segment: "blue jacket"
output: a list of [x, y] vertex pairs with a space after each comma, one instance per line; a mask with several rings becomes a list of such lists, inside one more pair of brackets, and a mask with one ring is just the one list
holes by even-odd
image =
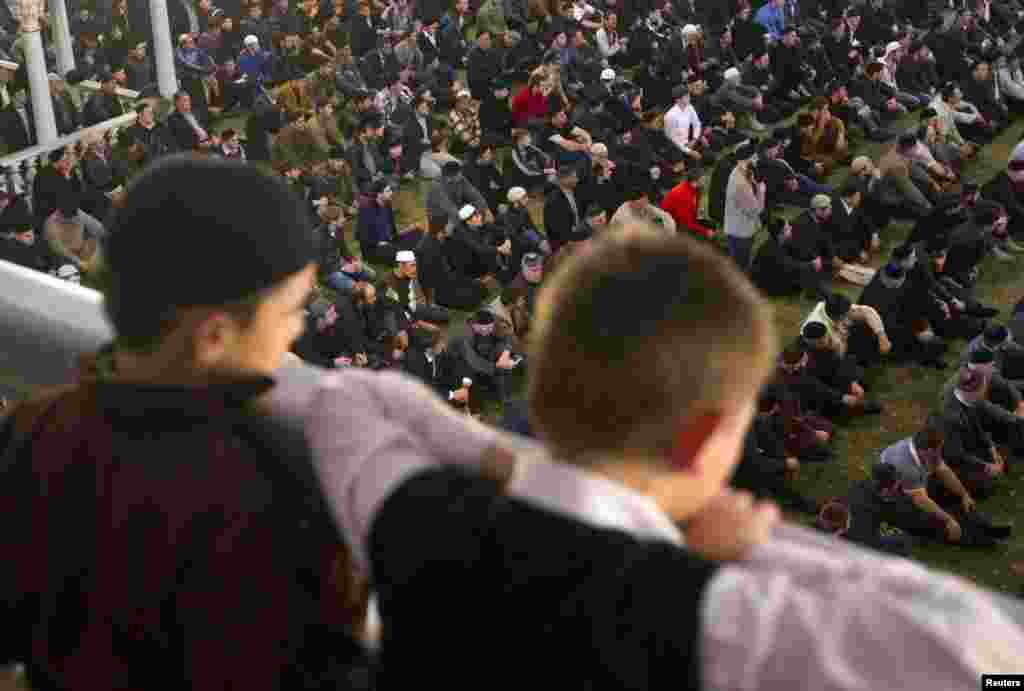
[[777, 8], [772, 0], [769, 0], [769, 2], [760, 8], [755, 15], [755, 21], [766, 29], [768, 35], [777, 40], [781, 38], [785, 27], [784, 10]]
[[371, 248], [376, 248], [380, 242], [392, 243], [395, 239], [395, 227], [394, 214], [392, 208], [388, 206], [382, 206], [372, 202], [362, 205], [359, 211], [356, 232], [357, 239], [363, 254], [366, 255]]

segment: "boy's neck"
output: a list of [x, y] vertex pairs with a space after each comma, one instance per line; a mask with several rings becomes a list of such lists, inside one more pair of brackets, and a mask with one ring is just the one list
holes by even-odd
[[697, 492], [690, 490], [690, 486], [683, 474], [687, 472], [668, 469], [666, 461], [658, 461], [642, 454], [624, 454], [617, 456], [606, 456], [588, 466], [589, 471], [651, 499], [674, 522], [683, 522], [699, 510]]

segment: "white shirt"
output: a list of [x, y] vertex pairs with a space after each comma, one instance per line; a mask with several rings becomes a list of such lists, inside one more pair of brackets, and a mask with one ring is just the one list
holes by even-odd
[[694, 141], [700, 138], [702, 123], [691, 103], [683, 110], [677, 103], [666, 113], [664, 127], [665, 133], [681, 150], [689, 151]]

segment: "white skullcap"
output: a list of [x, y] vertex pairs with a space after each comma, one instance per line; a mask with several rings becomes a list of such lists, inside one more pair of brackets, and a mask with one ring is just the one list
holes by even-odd
[[407, 250], [402, 250], [396, 253], [396, 262], [400, 263], [415, 262], [416, 260], [414, 252]]
[[611, 69], [604, 69], [601, 73], [600, 78], [607, 81], [615, 79], [615, 72]]
[[527, 193], [525, 189], [521, 187], [512, 187], [507, 194], [507, 198], [509, 202], [516, 202], [521, 200], [526, 197]]
[[459, 216], [461, 220], [465, 221], [471, 218], [477, 211], [473, 205], [467, 204], [461, 208], [459, 212]]
[[727, 80], [732, 80], [739, 79], [741, 75], [740, 71], [736, 67], [731, 67], [724, 71], [723, 77]]
[[244, 42], [245, 46], [254, 45], [258, 45], [260, 40], [254, 35], [250, 34], [245, 37]]
[[682, 31], [683, 35], [688, 35], [699, 32], [698, 26], [692, 24], [688, 24], [683, 27]]

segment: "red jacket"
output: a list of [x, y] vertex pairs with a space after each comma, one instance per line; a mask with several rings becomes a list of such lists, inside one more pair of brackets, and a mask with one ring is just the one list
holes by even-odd
[[531, 120], [542, 119], [547, 116], [549, 107], [548, 97], [542, 93], [535, 93], [528, 85], [513, 97], [511, 107], [514, 126], [523, 127]]
[[692, 186], [689, 182], [684, 180], [670, 191], [665, 197], [662, 203], [661, 208], [672, 216], [679, 229], [686, 228], [702, 237], [709, 238], [713, 236], [714, 230], [701, 225], [698, 220], [699, 190]]

